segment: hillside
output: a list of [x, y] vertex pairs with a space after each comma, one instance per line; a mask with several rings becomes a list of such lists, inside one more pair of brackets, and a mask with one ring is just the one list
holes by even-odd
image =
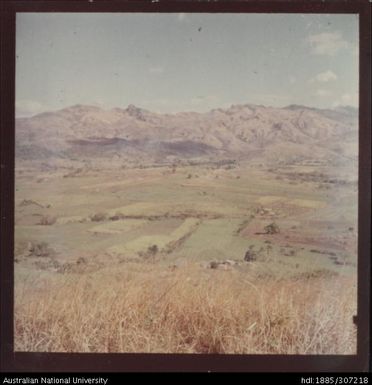
[[186, 160], [213, 161], [224, 159], [249, 160], [290, 164], [309, 159], [334, 163], [349, 162], [355, 157], [357, 142], [357, 110], [347, 107], [330, 110], [323, 110], [294, 105], [283, 108], [248, 105], [234, 105], [227, 109], [215, 109], [206, 113], [184, 112], [173, 114], [158, 114], [130, 105], [126, 109], [116, 108], [108, 110], [93, 106], [76, 105], [57, 111], [44, 113], [28, 118], [17, 118], [16, 123], [16, 156], [18, 160], [52, 161], [58, 159], [65, 159], [83, 161], [104, 159], [146, 163], [172, 163]]

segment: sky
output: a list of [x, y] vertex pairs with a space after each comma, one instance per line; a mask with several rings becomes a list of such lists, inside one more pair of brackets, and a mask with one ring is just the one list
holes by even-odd
[[358, 106], [358, 15], [314, 14], [217, 14], [183, 13], [18, 13], [16, 21], [16, 116], [28, 116], [77, 104], [97, 105], [104, 108], [125, 107], [131, 104], [156, 112], [205, 111], [215, 108], [226, 108], [233, 104], [258, 104], [279, 107], [295, 104], [321, 108], [331, 108], [341, 105]]

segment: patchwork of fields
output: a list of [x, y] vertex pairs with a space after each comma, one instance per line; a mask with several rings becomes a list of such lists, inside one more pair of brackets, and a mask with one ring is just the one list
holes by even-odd
[[[207, 166], [162, 167], [105, 171], [87, 170], [79, 175], [47, 172], [38, 175], [27, 169], [18, 169], [15, 208], [15, 241], [16, 291], [24, 293], [16, 299], [16, 326], [28, 322], [24, 317], [25, 297], [35, 295], [39, 289], [21, 289], [28, 282], [58, 286], [62, 281], [71, 282], [92, 277], [102, 283], [101, 274], [119, 274], [144, 283], [158, 285], [160, 302], [173, 295], [173, 289], [162, 288], [161, 282], [166, 277], [176, 285], [182, 285], [179, 279], [196, 280], [198, 286], [206, 282], [220, 282], [220, 274], [227, 291], [241, 279], [260, 287], [263, 293], [274, 282], [285, 286], [294, 284], [300, 292], [302, 285], [310, 285], [312, 280], [327, 283], [348, 280], [355, 289], [357, 258], [357, 183], [331, 184], [326, 181], [296, 180], [298, 169], [292, 168], [293, 175], [283, 177], [282, 169], [270, 170], [243, 164], [230, 168]], [[59, 350], [97, 351], [97, 346], [90, 348], [75, 342], [70, 348], [62, 342], [57, 346], [58, 333], [37, 346], [29, 341], [20, 330], [15, 339], [19, 350]], [[107, 351], [161, 351], [206, 352], [208, 348], [182, 342], [182, 347], [158, 342], [146, 347], [123, 344]], [[216, 352], [266, 351], [281, 352], [302, 351], [293, 343], [291, 348], [247, 347], [219, 346]], [[347, 347], [321, 348], [317, 350], [349, 352], [356, 348], [351, 320], [354, 311], [352, 305], [347, 320], [350, 333]], [[301, 166], [301, 175], [312, 174], [313, 168]], [[225, 306], [231, 311], [235, 311], [229, 301]], [[102, 295], [108, 295], [106, 288], [102, 285]]]

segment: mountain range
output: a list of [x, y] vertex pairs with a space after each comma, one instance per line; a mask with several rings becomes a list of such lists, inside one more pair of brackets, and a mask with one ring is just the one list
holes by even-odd
[[260, 105], [245, 104], [232, 106], [226, 109], [218, 108], [205, 113], [189, 112], [181, 112], [173, 114], [159, 114], [131, 105], [126, 108], [103, 109], [95, 106], [77, 105], [55, 111], [42, 113], [32, 117], [16, 119], [16, 161], [49, 161], [65, 159], [82, 161], [119, 160], [138, 163], [170, 163], [194, 160], [201, 161], [215, 161], [223, 159], [245, 160], [288, 164], [310, 160], [329, 162], [349, 162], [357, 159], [358, 126], [358, 110], [351, 107], [340, 107], [333, 109], [319, 109], [296, 105], [292, 105], [282, 108], [267, 107]]

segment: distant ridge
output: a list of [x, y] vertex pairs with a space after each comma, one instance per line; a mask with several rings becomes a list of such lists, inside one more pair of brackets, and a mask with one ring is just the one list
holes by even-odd
[[333, 162], [339, 162], [344, 158], [349, 160], [356, 154], [358, 110], [348, 105], [331, 109], [319, 109], [294, 104], [281, 108], [250, 104], [233, 105], [228, 108], [218, 108], [205, 113], [189, 112], [181, 112], [174, 114], [163, 114], [155, 113], [132, 104], [124, 108], [117, 107], [108, 110], [95, 106], [77, 104], [52, 112], [46, 112], [27, 118], [16, 119], [16, 155], [18, 160], [24, 160], [70, 158], [81, 160], [92, 159], [121, 159], [146, 162], [162, 162], [200, 158], [211, 160], [219, 160], [223, 158], [246, 159], [275, 162], [292, 162], [298, 159], [317, 158]]

